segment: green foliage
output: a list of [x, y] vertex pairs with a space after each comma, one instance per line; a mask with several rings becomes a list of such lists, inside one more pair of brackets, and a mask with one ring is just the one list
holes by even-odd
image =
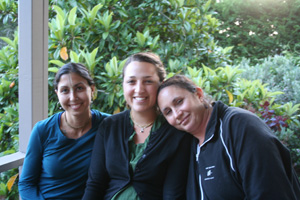
[[[268, 57], [264, 59], [261, 59], [259, 63], [255, 65], [251, 65], [249, 61], [244, 59], [238, 66], [245, 71], [240, 76], [248, 80], [254, 80], [258, 79], [265, 83], [266, 83], [266, 88], [270, 91], [283, 91], [285, 94], [278, 95], [271, 107], [275, 112], [274, 115], [283, 117], [287, 119], [288, 127], [275, 132], [279, 139], [285, 143], [291, 151], [292, 158], [296, 169], [298, 174], [300, 174], [300, 151], [299, 147], [300, 131], [299, 129], [300, 125], [299, 118], [300, 120], [300, 97], [299, 93], [300, 89], [300, 68], [299, 57], [294, 54], [289, 54], [286, 56], [280, 56]], [[273, 117], [270, 119], [274, 119], [277, 117]]]
[[[11, 154], [18, 150], [18, 129], [19, 125], [18, 102], [18, 35], [16, 30], [14, 34], [11, 34], [16, 26], [9, 22], [16, 22], [16, 13], [17, 11], [15, 1], [0, 0], [0, 19], [3, 19], [2, 23], [6, 23], [0, 31], [1, 36], [5, 30], [10, 33], [5, 35], [10, 37], [0, 37], [1, 44], [0, 55], [0, 123], [0, 156]], [[11, 200], [18, 199], [18, 188], [16, 184], [10, 187], [9, 179], [18, 173], [18, 168], [4, 172], [2, 172], [0, 176], [0, 197]], [[13, 35], [13, 40], [9, 34]]]
[[100, 99], [104, 100], [108, 102], [108, 105], [105, 105], [104, 109], [108, 111], [107, 112], [111, 113], [115, 113], [125, 109], [125, 101], [123, 96], [122, 79], [120, 78], [122, 73], [122, 70], [126, 60], [122, 61], [119, 65], [117, 59], [118, 58], [114, 57], [110, 60], [110, 62], [105, 65], [105, 72], [101, 72], [101, 76], [99, 76], [95, 77], [103, 83], [99, 86], [102, 86], [99, 88], [105, 88], [105, 92], [104, 90], [99, 90], [100, 94]]
[[19, 199], [18, 186], [17, 188], [18, 174], [18, 169], [16, 168], [14, 169], [12, 169], [5, 172], [2, 172], [0, 176], [0, 199], [10, 200], [17, 200]]
[[[16, 0], [0, 0], [0, 25], [1, 27], [0, 32], [0, 36], [3, 36], [13, 38], [12, 36], [17, 26], [17, 22], [16, 24], [17, 18], [17, 5], [18, 1]], [[1, 48], [6, 45], [3, 41], [0, 40], [0, 48]]]
[[[275, 98], [283, 92], [277, 91], [271, 91], [266, 88], [267, 85], [262, 83], [260, 80], [256, 80], [250, 81], [245, 79], [241, 79], [240, 75], [244, 70], [232, 66], [220, 67], [214, 70], [207, 67], [203, 65], [203, 68], [199, 69], [192, 68], [188, 68], [188, 72], [185, 74], [189, 77], [200, 87], [215, 100], [220, 100], [232, 106], [241, 107], [251, 110], [251, 109], [258, 110], [265, 101], [269, 101], [273, 102]], [[281, 107], [276, 109], [276, 110], [280, 111]], [[298, 110], [298, 108], [293, 107], [294, 110]]]
[[[102, 62], [104, 65], [114, 56], [121, 60], [125, 59], [129, 55], [138, 51], [149, 50], [157, 52], [167, 62], [169, 58], [181, 58], [185, 64], [190, 64], [190, 60], [193, 60], [193, 65], [198, 67], [200, 62], [213, 67], [226, 63], [229, 59], [225, 56], [230, 52], [224, 50], [216, 45], [211, 34], [217, 29], [218, 25], [217, 19], [213, 18], [210, 9], [210, 1], [205, 3], [199, 1], [183, 4], [176, 1], [144, 1], [143, 3], [128, 1], [121, 2], [109, 1], [103, 1], [99, 4], [89, 4], [83, 7], [80, 2], [74, 3], [64, 3], [64, 10], [57, 6], [52, 6], [53, 10], [50, 10], [51, 22], [49, 24], [51, 36], [49, 42], [50, 50], [52, 50], [50, 59], [58, 59], [60, 49], [64, 47], [77, 53], [79, 49], [83, 49], [87, 48], [92, 49], [99, 48], [98, 54], [106, 58]], [[77, 13], [74, 7], [69, 13], [69, 20], [67, 20], [71, 4], [78, 6]], [[75, 31], [74, 24], [79, 31]], [[181, 56], [186, 54], [188, 58]]]
[[[122, 96], [121, 71], [111, 73], [108, 68], [118, 66], [118, 71], [123, 62], [130, 54], [142, 51], [152, 51], [158, 53], [165, 64], [169, 63], [172, 65], [167, 69], [178, 70], [177, 63], [183, 71], [189, 67], [199, 68], [202, 64], [215, 68], [225, 66], [230, 63], [229, 56], [231, 48], [222, 48], [217, 46], [211, 33], [216, 31], [219, 24], [217, 19], [213, 17], [214, 13], [211, 10], [211, 1], [159, 1], [147, 0], [142, 3], [135, 1], [105, 1], [91, 1], [83, 4], [83, 1], [72, 1], [66, 2], [50, 1], [51, 6], [49, 24], [50, 31], [49, 35], [49, 57], [50, 61], [49, 72], [55, 72], [64, 63], [71, 61], [84, 63], [96, 78], [96, 84], [100, 93], [94, 101], [94, 106], [105, 112], [112, 112], [125, 109], [124, 100]], [[56, 95], [50, 86], [50, 99], [49, 106], [54, 109], [56, 108], [52, 103], [56, 103]], [[49, 80], [53, 79], [50, 73]]]
[[17, 1], [7, 0], [0, 0], [0, 19], [1, 19], [3, 24], [6, 24], [10, 22], [15, 22], [17, 19]]
[[18, 127], [19, 123], [18, 112], [18, 101], [17, 103], [18, 95], [18, 86], [17, 88], [18, 80], [17, 58], [18, 52], [18, 42], [17, 33], [15, 33], [15, 39], [11, 40], [5, 37], [0, 37], [4, 41], [8, 44], [0, 50], [0, 106], [0, 119], [1, 123], [0, 128], [0, 152], [11, 151], [11, 150], [16, 151], [18, 148]]
[[258, 79], [267, 84], [267, 88], [271, 91], [281, 91], [285, 93], [281, 95], [275, 100], [279, 104], [284, 104], [288, 102], [292, 102], [292, 103], [296, 104], [300, 103], [300, 97], [299, 93], [300, 89], [300, 66], [297, 62], [298, 57], [284, 56], [279, 56], [277, 55], [273, 57], [268, 57], [259, 61], [261, 62], [255, 65], [251, 65], [250, 61], [245, 59], [239, 64], [239, 68], [244, 69], [244, 73], [240, 76], [248, 80], [254, 80]]
[[299, 143], [300, 135], [299, 122], [298, 125], [292, 124], [288, 127], [290, 128], [284, 128], [279, 132], [275, 132], [276, 136], [289, 148], [294, 167], [299, 177], [300, 171], [300, 152]]
[[222, 21], [219, 31], [215, 35], [221, 46], [234, 46], [233, 53], [232, 55], [234, 60], [239, 60], [243, 57], [250, 59], [254, 64], [258, 59], [276, 55], [281, 53], [288, 48], [292, 52], [296, 51], [300, 52], [300, 0], [243, 0], [223, 0], [219, 3], [215, 3], [213, 7], [218, 13], [217, 18]]

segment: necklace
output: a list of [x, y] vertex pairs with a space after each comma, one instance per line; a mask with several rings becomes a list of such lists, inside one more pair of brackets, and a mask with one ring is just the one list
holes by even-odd
[[155, 120], [152, 122], [146, 125], [142, 125], [144, 126], [138, 124], [138, 123], [135, 122], [133, 117], [130, 111], [131, 120], [132, 118], [133, 123], [141, 129], [140, 132], [140, 133], [144, 133], [144, 130], [149, 127], [153, 124]]
[[85, 124], [81, 126], [76, 127], [71, 125], [72, 124], [69, 124], [67, 120], [66, 114], [66, 112], [64, 116], [66, 123], [70, 128], [77, 129], [83, 128], [90, 122], [91, 116], [89, 118]]

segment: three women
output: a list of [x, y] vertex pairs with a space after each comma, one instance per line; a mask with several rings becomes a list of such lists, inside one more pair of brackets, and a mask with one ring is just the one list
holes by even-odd
[[[300, 195], [299, 182], [291, 164], [289, 152], [272, 134], [267, 126], [255, 115], [242, 109], [229, 107], [220, 102], [211, 102], [204, 95], [203, 91], [184, 76], [175, 76], [167, 80], [159, 87], [165, 76], [164, 68], [158, 56], [151, 53], [138, 53], [128, 58], [123, 70], [123, 81], [124, 97], [130, 109], [105, 119], [97, 131], [87, 185], [83, 199], [185, 199], [185, 191], [187, 171], [189, 167], [186, 199], [297, 199]], [[80, 199], [83, 193], [93, 140], [98, 124], [108, 115], [89, 109], [94, 89], [94, 84], [83, 67], [78, 64], [68, 64], [61, 69], [56, 77], [56, 91], [60, 102], [65, 111], [37, 123], [33, 130], [20, 181], [20, 194], [23, 199]], [[162, 116], [158, 114], [156, 103], [157, 91], [159, 107], [167, 120], [174, 128], [168, 124]], [[191, 145], [189, 135], [175, 129], [188, 132], [195, 137]]]

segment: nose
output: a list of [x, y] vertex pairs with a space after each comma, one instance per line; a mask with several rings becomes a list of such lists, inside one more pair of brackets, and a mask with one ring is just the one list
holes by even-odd
[[173, 111], [175, 119], [178, 120], [181, 118], [182, 112], [179, 110], [174, 109], [174, 111]]
[[71, 101], [75, 101], [77, 97], [76, 92], [72, 90], [70, 92], [70, 99]]
[[138, 81], [135, 87], [135, 92], [138, 93], [144, 90], [144, 84], [143, 86], [142, 82]]

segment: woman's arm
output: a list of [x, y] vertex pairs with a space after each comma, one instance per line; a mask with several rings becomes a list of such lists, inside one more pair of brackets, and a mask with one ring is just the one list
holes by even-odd
[[186, 183], [187, 181], [190, 152], [191, 141], [192, 137], [186, 133], [185, 134], [187, 134], [184, 136], [177, 149], [177, 151], [169, 165], [164, 183], [163, 194], [163, 199], [166, 200], [184, 200], [185, 198]]
[[[235, 124], [236, 127], [238, 123], [247, 123], [243, 130], [239, 129], [236, 129], [235, 138], [237, 160], [238, 168], [241, 178], [244, 191], [246, 195], [247, 199], [297, 199], [297, 192], [299, 196], [299, 182], [295, 176], [294, 170], [292, 166], [290, 154], [287, 148], [278, 140], [275, 137], [271, 131], [262, 121], [257, 118], [250, 116]], [[297, 189], [296, 192], [293, 187]]]
[[26, 154], [19, 183], [19, 191], [20, 195], [23, 200], [43, 200], [44, 198], [42, 194], [40, 193], [38, 185], [41, 172], [42, 160], [43, 154], [43, 150], [37, 125], [33, 128], [28, 145]]
[[108, 182], [108, 177], [105, 164], [105, 148], [104, 137], [102, 133], [104, 129], [104, 123], [102, 123], [99, 127], [99, 128], [96, 135], [92, 154], [90, 167], [89, 170], [89, 177], [87, 183], [87, 184], [83, 198], [83, 200], [90, 200], [95, 199], [99, 200], [104, 198], [104, 197]]

